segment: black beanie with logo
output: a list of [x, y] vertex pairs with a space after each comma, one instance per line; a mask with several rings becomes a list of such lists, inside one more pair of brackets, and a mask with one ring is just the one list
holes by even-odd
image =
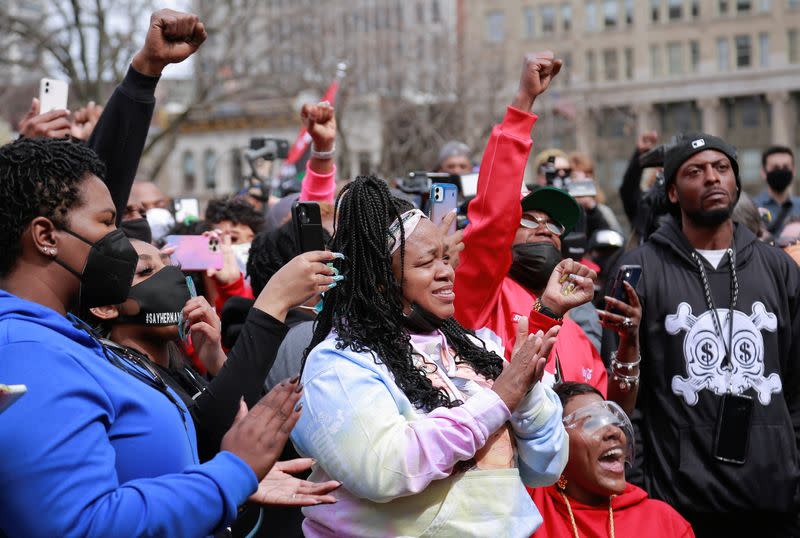
[[667, 188], [675, 180], [677, 173], [682, 164], [694, 155], [706, 150], [716, 150], [726, 155], [729, 159], [735, 175], [737, 190], [741, 191], [741, 183], [739, 175], [739, 168], [737, 158], [737, 151], [735, 147], [718, 137], [702, 133], [690, 133], [682, 135], [666, 149], [664, 157], [664, 177]]

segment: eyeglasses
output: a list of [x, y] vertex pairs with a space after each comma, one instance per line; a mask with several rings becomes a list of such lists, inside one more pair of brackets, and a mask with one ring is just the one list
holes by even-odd
[[558, 223], [546, 219], [542, 217], [528, 216], [523, 215], [520, 221], [520, 225], [523, 227], [534, 230], [543, 225], [550, 232], [557, 236], [561, 236], [565, 232], [565, 227]]

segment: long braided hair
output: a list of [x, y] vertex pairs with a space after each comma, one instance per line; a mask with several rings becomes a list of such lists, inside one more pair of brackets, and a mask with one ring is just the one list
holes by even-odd
[[[423, 370], [414, 366], [410, 335], [403, 325], [402, 281], [394, 278], [388, 231], [390, 224], [411, 206], [407, 202], [393, 197], [385, 182], [373, 176], [360, 176], [344, 188], [337, 199], [334, 221], [337, 225], [329, 248], [345, 255], [344, 267], [347, 278], [325, 294], [323, 310], [317, 318], [312, 342], [306, 350], [303, 365], [311, 350], [326, 338], [332, 330], [336, 331], [337, 349], [349, 348], [356, 352], [371, 352], [375, 361], [385, 364], [394, 376], [395, 382], [413, 404], [428, 412], [438, 407], [453, 407], [463, 403], [451, 400], [443, 390], [435, 388]], [[450, 317], [440, 328], [456, 355], [456, 361], [469, 364], [475, 372], [493, 380], [502, 372], [502, 358], [473, 342], [474, 335]], [[406, 235], [400, 226], [400, 267], [404, 265]]]

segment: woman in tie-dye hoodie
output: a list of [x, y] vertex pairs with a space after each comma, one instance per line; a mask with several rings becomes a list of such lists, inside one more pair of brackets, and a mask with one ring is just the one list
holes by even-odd
[[359, 177], [344, 189], [337, 202], [339, 216], [331, 248], [345, 255], [336, 265], [344, 279], [326, 295], [303, 371], [303, 414], [291, 436], [299, 452], [316, 459], [311, 481], [338, 480], [343, 486], [335, 492], [338, 503], [305, 508], [304, 534], [310, 537], [345, 536], [370, 537], [399, 536], [528, 536], [541, 524], [540, 516], [525, 488], [554, 483], [568, 460], [567, 437], [561, 421], [561, 405], [554, 393], [539, 382], [557, 331], [528, 336], [526, 320], [511, 363], [504, 362], [502, 350], [491, 349], [453, 320], [453, 273], [443, 233], [419, 211], [392, 197], [385, 183], [373, 177]]

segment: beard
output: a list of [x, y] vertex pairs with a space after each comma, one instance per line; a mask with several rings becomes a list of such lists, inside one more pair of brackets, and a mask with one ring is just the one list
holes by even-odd
[[685, 217], [692, 222], [695, 226], [705, 228], [712, 228], [717, 227], [731, 218], [735, 204], [730, 204], [729, 206], [722, 208], [710, 210], [704, 210], [702, 209], [690, 211], [684, 210]]

